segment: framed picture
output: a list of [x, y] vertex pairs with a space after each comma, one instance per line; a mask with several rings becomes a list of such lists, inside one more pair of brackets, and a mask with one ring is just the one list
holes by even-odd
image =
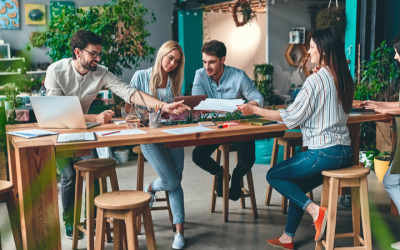
[[10, 44], [0, 44], [0, 58], [10, 58]]
[[61, 15], [64, 7], [65, 7], [65, 13], [68, 14], [75, 14], [75, 3], [71, 1], [50, 1], [50, 15], [51, 19], [52, 19]]
[[300, 42], [300, 32], [298, 31], [290, 31], [289, 34], [289, 44], [299, 44]]
[[0, 29], [12, 30], [16, 30], [20, 29], [20, 23], [19, 18], [20, 20], [19, 11], [19, 4], [18, 0], [4, 0], [0, 1]]
[[29, 25], [46, 25], [46, 6], [43, 4], [25, 4], [25, 23]]
[[306, 41], [305, 31], [305, 27], [294, 27], [293, 26], [292, 31], [298, 31], [300, 36], [300, 42], [298, 43], [304, 44]]

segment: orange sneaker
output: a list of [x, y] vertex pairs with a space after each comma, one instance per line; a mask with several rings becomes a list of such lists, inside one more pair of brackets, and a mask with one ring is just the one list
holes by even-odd
[[320, 241], [323, 237], [325, 232], [327, 220], [327, 208], [323, 207], [320, 207], [319, 209], [319, 213], [318, 218], [314, 223], [316, 231], [315, 240], [316, 241]]
[[293, 243], [281, 243], [279, 239], [280, 237], [279, 235], [277, 238], [268, 240], [267, 243], [272, 247], [277, 249], [288, 250], [294, 250], [294, 246]]

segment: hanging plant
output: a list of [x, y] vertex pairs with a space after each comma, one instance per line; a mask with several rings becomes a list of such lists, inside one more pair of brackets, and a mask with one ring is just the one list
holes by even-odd
[[[256, 14], [255, 13], [251, 8], [250, 4], [246, 1], [248, 0], [238, 0], [235, 4], [232, 9], [232, 15], [235, 23], [237, 27], [243, 26], [247, 23], [251, 21], [252, 19], [256, 18]], [[238, 12], [242, 14], [242, 20], [243, 21], [239, 22], [238, 17]]]
[[345, 8], [343, 7], [334, 7], [330, 8], [327, 8], [320, 11], [318, 13], [316, 17], [316, 26], [317, 30], [323, 29], [330, 28], [337, 30], [341, 35], [345, 35], [346, 23], [346, 15]]
[[29, 35], [29, 40], [33, 47], [40, 47], [44, 45], [45, 41], [44, 34], [43, 34], [40, 32], [31, 32], [30, 37]]

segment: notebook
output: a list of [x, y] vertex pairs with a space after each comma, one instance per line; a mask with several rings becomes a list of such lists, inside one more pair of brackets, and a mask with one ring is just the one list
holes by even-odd
[[251, 118], [253, 119], [248, 119], [240, 120], [240, 122], [249, 123], [253, 125], [258, 125], [263, 126], [272, 124], [276, 124], [277, 122], [278, 121], [274, 121], [265, 119], [255, 118]]
[[87, 132], [85, 133], [71, 133], [59, 134], [57, 138], [57, 143], [73, 142], [88, 141], [96, 141], [97, 139], [97, 138], [94, 132]]

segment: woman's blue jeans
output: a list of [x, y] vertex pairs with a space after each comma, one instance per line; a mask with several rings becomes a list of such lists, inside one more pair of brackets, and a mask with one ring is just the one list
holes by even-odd
[[307, 197], [306, 193], [321, 185], [323, 181], [322, 171], [339, 169], [351, 166], [353, 162], [353, 153], [350, 146], [340, 145], [336, 145], [331, 147], [317, 150], [310, 149], [307, 151], [292, 157], [272, 167], [267, 174], [267, 180], [271, 186], [290, 201], [286, 226], [284, 232], [289, 236], [293, 237], [302, 218], [306, 208], [312, 201]]
[[173, 224], [183, 223], [185, 222], [184, 201], [184, 197], [183, 190], [181, 186], [182, 174], [184, 166], [184, 148], [167, 148], [161, 143], [155, 144], [142, 144], [141, 147], [143, 154], [147, 160], [156, 171], [160, 177], [152, 182], [152, 189], [154, 192], [163, 191], [168, 191], [168, 194], [171, 210], [173, 217]]

